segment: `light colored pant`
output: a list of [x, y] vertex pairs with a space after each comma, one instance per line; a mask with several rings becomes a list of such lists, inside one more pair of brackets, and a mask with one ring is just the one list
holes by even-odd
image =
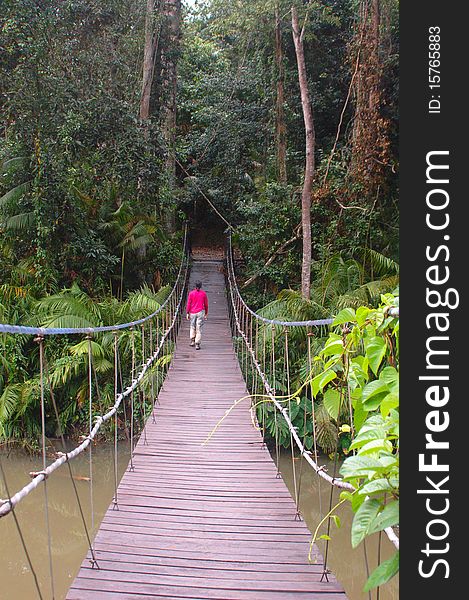
[[205, 309], [197, 313], [190, 313], [190, 336], [191, 340], [195, 340], [196, 344], [200, 343], [201, 339], [203, 326], [204, 325]]

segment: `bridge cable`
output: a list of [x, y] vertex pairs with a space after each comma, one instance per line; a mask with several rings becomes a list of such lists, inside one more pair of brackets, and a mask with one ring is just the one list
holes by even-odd
[[[48, 386], [51, 402], [53, 407], [56, 420], [58, 433], [61, 440], [63, 452], [56, 452], [56, 456], [66, 456], [67, 449], [57, 406], [50, 376], [50, 371], [47, 359], [44, 352], [44, 366], [45, 378]], [[87, 540], [89, 549], [92, 556], [92, 562], [97, 563], [92, 546], [91, 539], [88, 529], [82, 505], [74, 478], [70, 461], [66, 461], [68, 469], [70, 480], [73, 487], [82, 522]]]
[[[88, 408], [89, 412], [89, 432], [90, 438], [93, 428], [93, 392], [92, 379], [93, 375], [92, 358], [92, 340], [91, 335], [87, 335], [88, 345], [88, 375], [89, 397], [89, 404]], [[93, 485], [93, 442], [91, 439], [89, 446], [89, 463], [90, 485], [90, 511], [91, 531], [93, 555], [94, 555], [94, 548], [93, 541], [95, 530], [94, 492]], [[96, 565], [92, 562], [92, 568]]]
[[[154, 373], [151, 373], [150, 383], [151, 387], [151, 391], [152, 415], [152, 423], [154, 424], [156, 423], [155, 414], [155, 401], [154, 378]], [[150, 346], [150, 355], [153, 351], [153, 326], [150, 320], [149, 342]]]
[[[326, 540], [325, 545], [325, 551], [323, 567], [323, 572], [320, 581], [324, 579], [328, 582], [328, 574], [331, 573], [331, 570], [327, 568], [328, 560], [330, 538], [331, 516], [327, 520]], [[337, 438], [336, 450], [334, 457], [333, 480], [336, 478], [338, 457], [339, 438]], [[332, 511], [333, 495], [335, 487], [332, 484], [330, 488], [328, 514], [330, 516]]]
[[[34, 340], [39, 344], [40, 380], [40, 400], [41, 422], [41, 436], [43, 473], [45, 473], [47, 465], [46, 454], [45, 416], [44, 382], [44, 345], [43, 347], [44, 338], [40, 336]], [[49, 507], [47, 487], [47, 477], [44, 476], [43, 483], [45, 506], [44, 505], [45, 513], [46, 526], [48, 545], [49, 570], [52, 600], [55, 600], [54, 576], [52, 559], [51, 538], [49, 514]]]
[[[262, 405], [262, 428], [263, 444], [265, 447], [266, 429], [266, 406], [264, 402]], [[263, 369], [265, 372], [266, 368], [266, 330], [267, 329], [263, 328]]]
[[[113, 509], [118, 511], [118, 411], [116, 410], [114, 417], [114, 486]], [[116, 404], [118, 393], [118, 382], [119, 378], [118, 367], [118, 340], [117, 331], [114, 334], [114, 401]]]
[[[30, 570], [33, 576], [34, 581], [37, 592], [40, 600], [44, 600], [41, 591], [39, 584], [37, 575], [32, 563], [19, 522], [16, 513], [14, 506], [13, 507], [5, 472], [3, 466], [2, 459], [0, 455], [0, 469], [1, 473], [8, 499], [6, 502], [10, 504], [11, 508], [11, 511], [20, 539]], [[0, 499], [0, 506], [2, 502]]]
[[[310, 386], [311, 396], [312, 431], [313, 435], [313, 443], [314, 459], [317, 464], [318, 461], [317, 438], [316, 420], [314, 398], [312, 387], [312, 375], [313, 371], [312, 356], [312, 338], [315, 334], [310, 330], [307, 335], [308, 343], [308, 356], [309, 376], [311, 380]], [[321, 522], [323, 517], [322, 504], [322, 497], [321, 484], [322, 478], [317, 474], [319, 506], [319, 517]], [[303, 453], [301, 457], [303, 460]]]
[[[285, 342], [284, 353], [285, 367], [287, 378], [288, 413], [291, 420], [291, 388], [290, 365], [289, 352], [288, 331], [285, 327], [284, 334], [284, 338]], [[301, 520], [299, 505], [299, 492], [297, 480], [296, 466], [294, 454], [294, 447], [292, 431], [290, 428], [290, 441], [291, 455], [293, 479], [295, 494], [296, 513], [295, 518]]]
[[[280, 466], [279, 457], [280, 453], [279, 442], [279, 433], [277, 408], [274, 405], [273, 409], [274, 413], [275, 441], [276, 465], [277, 469], [277, 473], [276, 477], [279, 478], [280, 476]], [[277, 383], [276, 372], [275, 343], [275, 334], [274, 327], [272, 324], [271, 328], [272, 366], [272, 374], [273, 388], [276, 392]], [[266, 403], [263, 403], [264, 408]]]
[[[159, 393], [162, 387], [163, 381], [163, 377], [161, 373], [161, 377], [159, 372], [160, 370], [160, 361], [157, 361], [156, 364], [157, 385], [158, 387], [157, 392], [156, 403], [159, 404]], [[156, 318], [156, 343], [158, 346], [158, 340], [160, 329], [159, 319], [159, 315], [157, 315]], [[160, 383], [160, 376], [161, 378], [161, 386]]]
[[[367, 579], [369, 578], [370, 574], [369, 564], [367, 550], [366, 542], [366, 538], [364, 539], [363, 540], [363, 549], [365, 566]], [[368, 600], [372, 600], [371, 593], [371, 591], [368, 591]]]
[[[133, 457], [134, 451], [134, 389], [132, 389], [130, 397], [131, 401], [130, 438], [130, 462], [129, 471], [132, 472], [134, 471]], [[135, 361], [135, 332], [133, 326], [130, 331], [131, 331], [131, 377], [133, 383], [135, 379]]]
[[[306, 447], [307, 422], [307, 409], [306, 398], [304, 398], [303, 407], [303, 436], [302, 441], [303, 447]], [[300, 456], [300, 467], [299, 478], [298, 491], [298, 495], [301, 499], [301, 487], [303, 471], [303, 466], [304, 458], [302, 453]], [[309, 336], [307, 338], [309, 341]]]
[[[143, 384], [140, 389], [139, 397], [141, 400], [139, 403], [141, 408], [142, 422], [144, 425], [146, 422], [146, 412], [145, 393], [145, 389]], [[141, 350], [142, 356], [142, 367], [145, 363], [145, 336], [144, 323], [141, 326], [141, 335], [142, 339], [141, 340], [142, 346]], [[143, 445], [148, 445], [146, 428], [147, 427], [143, 426]]]
[[[377, 560], [377, 565], [381, 565], [381, 552], [382, 534], [382, 530], [380, 530], [378, 534], [378, 539]], [[378, 584], [376, 592], [376, 600], [380, 600], [380, 587]], [[386, 499], [386, 494], [385, 497]]]

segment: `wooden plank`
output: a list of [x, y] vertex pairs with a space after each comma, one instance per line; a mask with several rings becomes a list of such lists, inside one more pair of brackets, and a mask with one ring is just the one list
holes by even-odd
[[210, 314], [204, 329], [201, 352], [188, 347], [188, 322], [183, 321], [174, 358], [155, 407], [155, 420], [150, 416], [134, 452], [134, 470], [125, 472], [118, 489], [118, 510], [112, 505], [105, 514], [93, 544], [100, 569], [90, 568], [89, 556], [85, 560], [67, 595], [67, 600], [96, 600], [162, 598], [199, 600], [282, 600], [304, 598], [315, 600], [347, 600], [343, 589], [330, 573], [328, 582], [321, 582], [323, 560], [317, 548], [313, 547], [314, 562], [310, 565], [307, 558], [311, 535], [304, 523], [295, 519], [295, 505], [267, 449], [263, 444], [258, 428], [253, 426], [249, 400], [242, 402], [226, 414], [247, 392], [232, 345], [223, 276], [216, 261], [194, 261], [192, 280], [201, 279], [210, 298]]

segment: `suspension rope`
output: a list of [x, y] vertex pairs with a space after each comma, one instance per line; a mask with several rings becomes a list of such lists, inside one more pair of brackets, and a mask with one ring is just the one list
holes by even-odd
[[[157, 384], [158, 386], [156, 402], [157, 403], [159, 404], [159, 393], [162, 388], [163, 378], [161, 374], [161, 377], [162, 381], [160, 386], [160, 381], [159, 366], [160, 368], [159, 362], [161, 361], [157, 361], [156, 364], [156, 368]], [[160, 326], [159, 322], [160, 318], [160, 315], [156, 315], [156, 341], [158, 346], [158, 339], [160, 330]]]
[[[142, 417], [142, 423], [145, 424], [146, 420], [146, 412], [145, 393], [145, 389], [143, 385], [141, 388], [141, 402], [140, 402]], [[144, 324], [141, 325], [142, 345], [142, 366], [145, 362], [145, 335]], [[143, 444], [148, 445], [146, 428], [143, 426]]]
[[[114, 417], [114, 486], [113, 509], [118, 511], [118, 438], [118, 411], [116, 410]], [[118, 390], [118, 338], [117, 331], [114, 335], [114, 402], [117, 402]]]
[[[277, 472], [276, 478], [280, 478], [280, 466], [279, 457], [280, 453], [279, 444], [279, 436], [278, 419], [277, 410], [276, 406], [273, 407], [274, 415], [275, 439], [275, 451]], [[273, 388], [276, 393], [276, 373], [275, 344], [275, 329], [272, 324], [271, 331], [272, 357], [272, 374]]]
[[[367, 579], [369, 578], [370, 574], [369, 563], [368, 559], [366, 543], [366, 539], [363, 539], [363, 546], [364, 558], [366, 573]], [[368, 591], [368, 600], [372, 600], [371, 591]]]
[[[134, 449], [134, 390], [133, 388], [130, 395], [131, 407], [130, 430], [130, 462], [129, 471], [134, 471], [133, 457]], [[134, 381], [135, 377], [135, 335], [134, 328], [131, 328], [131, 380]]]
[[[154, 377], [152, 372], [150, 379], [151, 391], [150, 389], [152, 408], [152, 423], [154, 424], [156, 423], [155, 414], [155, 398], [154, 381]], [[150, 353], [154, 352], [153, 351], [153, 328], [152, 321], [150, 321], [149, 339], [150, 349]]]
[[[290, 441], [291, 455], [293, 479], [295, 494], [296, 514], [294, 519], [301, 519], [299, 504], [299, 492], [297, 480], [296, 466], [294, 452], [294, 446], [292, 432], [290, 428]], [[288, 336], [288, 331], [286, 328], [284, 332], [285, 338], [285, 346], [284, 350], [285, 362], [285, 368], [287, 379], [288, 412], [291, 420], [291, 403], [290, 366]]]
[[[315, 462], [318, 462], [317, 439], [316, 422], [315, 411], [314, 396], [312, 390], [312, 382], [311, 382], [310, 386], [311, 390], [311, 404], [312, 426], [313, 442], [314, 458]], [[308, 334], [308, 355], [309, 375], [312, 381], [312, 356], [311, 340], [314, 334], [310, 331]], [[319, 515], [321, 521], [323, 516], [322, 505], [321, 479], [318, 475], [318, 488], [319, 510]], [[301, 457], [303, 460], [303, 453]]]
[[[44, 380], [44, 354], [43, 337], [39, 337], [34, 340], [39, 344], [40, 381], [40, 396], [41, 418], [41, 433], [42, 455], [42, 460], [43, 472], [45, 473], [47, 464], [46, 455], [45, 409]], [[44, 477], [43, 484], [44, 493], [46, 529], [47, 533], [50, 583], [51, 588], [52, 600], [55, 600], [55, 592], [52, 555], [50, 523], [49, 516], [49, 505], [47, 487], [47, 477]]]
[[[95, 556], [82, 505], [72, 471], [71, 463], [68, 461], [66, 462], [70, 479], [75, 495], [85, 533], [91, 555], [90, 563], [94, 566], [98, 566], [99, 567]], [[56, 456], [63, 456], [66, 451], [66, 445], [58, 410], [50, 378], [50, 372], [47, 360], [44, 353], [44, 368], [45, 376], [49, 391], [50, 397], [53, 407], [57, 425], [59, 436], [61, 440], [63, 452], [55, 452]]]
[[[377, 565], [378, 567], [381, 563], [381, 551], [382, 535], [382, 531], [380, 530], [378, 534], [378, 539], [377, 560]], [[381, 587], [377, 585], [376, 596], [376, 600], [380, 600], [380, 591]]]
[[[306, 446], [307, 424], [307, 412], [306, 397], [303, 403], [304, 404], [303, 411], [303, 434], [302, 443], [305, 448]], [[303, 470], [303, 466], [304, 458], [302, 454], [301, 453], [300, 457], [299, 481], [298, 482], [298, 497], [301, 498], [301, 489]], [[308, 338], [309, 341], [309, 335]]]
[[[265, 427], [266, 419], [266, 405], [264, 401], [262, 404], [262, 429], [263, 443], [265, 446], [265, 435], [266, 431]], [[266, 355], [266, 329], [264, 326], [263, 331], [263, 354], [262, 352], [263, 368], [265, 373], [267, 360]], [[236, 310], [235, 312], [235, 319], [236, 317]]]
[[6, 476], [3, 466], [1, 456], [0, 457], [0, 471], [1, 471], [5, 489], [7, 493], [8, 500], [4, 500], [0, 499], [0, 506], [3, 504], [10, 504], [11, 510], [24, 552], [31, 572], [34, 580], [36, 589], [40, 600], [44, 600], [43, 599], [36, 572], [33, 566], [25, 541], [14, 507], [12, 503]]
[[[89, 397], [89, 433], [90, 437], [93, 427], [93, 392], [92, 379], [93, 375], [92, 352], [92, 339], [91, 335], [87, 335], [88, 345], [88, 375]], [[89, 443], [89, 463], [90, 485], [90, 520], [91, 524], [90, 528], [92, 539], [94, 536], [95, 524], [94, 501], [93, 478], [93, 450], [92, 452], [93, 442]], [[94, 552], [94, 547], [92, 542], [92, 548]]]
[[[324, 579], [328, 582], [329, 581], [328, 576], [331, 572], [331, 570], [327, 568], [329, 548], [330, 536], [331, 518], [327, 518], [327, 529], [324, 560], [323, 571], [320, 581]], [[339, 439], [337, 439], [337, 443], [335, 455], [334, 459], [333, 478], [335, 479], [337, 470], [338, 452], [338, 447]], [[331, 514], [332, 510], [333, 494], [334, 490], [334, 486], [330, 486], [329, 505], [329, 510], [328, 514]]]

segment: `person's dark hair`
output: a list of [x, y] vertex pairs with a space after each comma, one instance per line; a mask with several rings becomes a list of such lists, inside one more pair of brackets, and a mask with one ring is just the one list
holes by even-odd
[[195, 286], [197, 290], [200, 290], [202, 286], [202, 282], [198, 281], [199, 282], [196, 282]]

